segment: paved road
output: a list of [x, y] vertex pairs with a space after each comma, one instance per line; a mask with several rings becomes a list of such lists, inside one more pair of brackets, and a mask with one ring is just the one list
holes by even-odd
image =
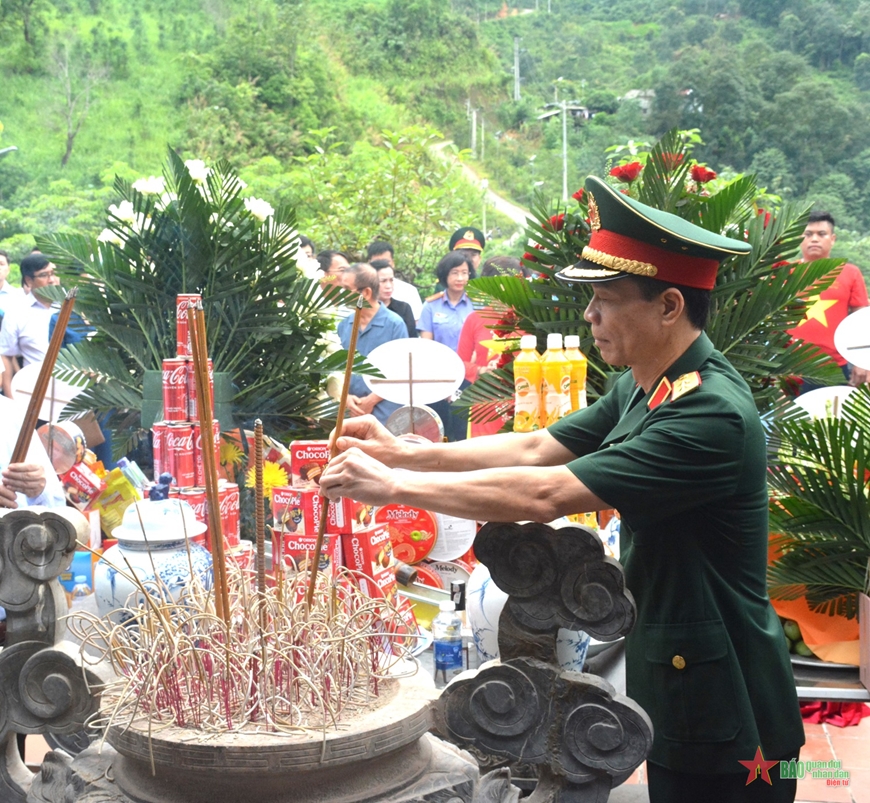
[[[531, 216], [527, 210], [513, 203], [490, 189], [486, 189], [486, 202], [493, 208], [513, 221], [522, 229], [526, 224], [526, 220]], [[462, 163], [461, 167], [463, 174], [470, 183], [477, 186], [482, 186], [482, 180], [470, 164]], [[431, 147], [433, 152], [438, 158], [455, 160], [452, 154], [445, 153], [445, 149], [452, 144], [452, 141], [445, 141]]]

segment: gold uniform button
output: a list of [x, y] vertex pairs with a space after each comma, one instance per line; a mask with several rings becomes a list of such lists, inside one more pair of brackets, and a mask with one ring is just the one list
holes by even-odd
[[686, 666], [686, 662], [684, 658], [679, 655], [675, 655], [672, 660], [672, 664], [675, 668], [679, 670], [683, 670]]

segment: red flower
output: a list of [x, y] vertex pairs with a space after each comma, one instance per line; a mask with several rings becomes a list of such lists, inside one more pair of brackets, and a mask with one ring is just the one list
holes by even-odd
[[767, 211], [760, 207], [759, 207], [756, 214], [760, 215], [764, 214], [763, 228], [767, 228], [770, 222], [771, 218], [771, 213]]
[[527, 252], [523, 254], [522, 261], [527, 262], [539, 262], [539, 259], [531, 253]]
[[791, 265], [791, 262], [788, 260], [784, 260], [774, 263], [771, 267], [771, 269], [776, 269], [787, 266]]
[[716, 178], [717, 174], [715, 171], [711, 170], [706, 167], [696, 163], [691, 169], [691, 176], [693, 180], [700, 184], [706, 183]]
[[571, 197], [579, 203], [581, 202], [584, 196], [585, 192], [583, 188], [579, 188]]
[[549, 219], [549, 224], [545, 224], [544, 228], [553, 231], [560, 231], [564, 228], [565, 214], [564, 213], [553, 216]]
[[609, 175], [610, 175], [625, 183], [630, 183], [637, 179], [644, 166], [639, 162], [635, 161], [630, 163], [616, 166], [611, 169]]
[[664, 166], [667, 170], [672, 171], [683, 163], [685, 156], [681, 153], [668, 153], [666, 152], [661, 154], [661, 160]]
[[496, 368], [503, 368], [514, 360], [514, 355], [512, 351], [506, 350], [500, 354], [496, 363]]

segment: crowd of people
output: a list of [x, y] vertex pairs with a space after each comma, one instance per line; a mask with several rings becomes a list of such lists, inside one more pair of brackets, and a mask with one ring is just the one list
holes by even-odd
[[[424, 300], [415, 286], [396, 276], [395, 250], [390, 243], [378, 240], [367, 246], [367, 262], [353, 262], [345, 252], [333, 250], [316, 251], [314, 244], [308, 237], [302, 236], [299, 245], [308, 257], [318, 261], [321, 288], [327, 295], [334, 286], [360, 294], [364, 301], [357, 351], [365, 357], [383, 343], [404, 338], [432, 339], [459, 354], [466, 368], [458, 393], [482, 373], [493, 369], [496, 360], [483, 343], [493, 338], [491, 326], [497, 315], [492, 309], [477, 311], [465, 291], [469, 280], [481, 276], [512, 275], [530, 277], [530, 272], [516, 257], [494, 256], [481, 263], [486, 241], [485, 233], [474, 227], [463, 227], [455, 232], [448, 242], [449, 251], [435, 267], [438, 291]], [[354, 374], [349, 391], [348, 415], [372, 414], [383, 424], [399, 406], [369, 391], [362, 377]], [[464, 440], [469, 434], [468, 416], [454, 407], [452, 397], [429, 405], [442, 421], [446, 438], [450, 441]], [[354, 314], [347, 306], [336, 304], [329, 313], [336, 319], [336, 341], [343, 349], [348, 347]], [[501, 428], [501, 422], [493, 422], [483, 428]], [[484, 432], [474, 426], [472, 434]]]

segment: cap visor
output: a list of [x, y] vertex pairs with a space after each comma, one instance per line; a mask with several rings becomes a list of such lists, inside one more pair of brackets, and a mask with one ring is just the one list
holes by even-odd
[[557, 273], [556, 278], [561, 281], [571, 283], [595, 283], [612, 281], [631, 275], [625, 272], [613, 270], [586, 260], [581, 260], [580, 262]]

